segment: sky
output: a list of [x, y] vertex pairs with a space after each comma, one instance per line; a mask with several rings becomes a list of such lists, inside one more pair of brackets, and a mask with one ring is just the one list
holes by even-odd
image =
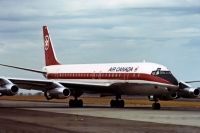
[[[36, 0], [32, 1], [24, 0], [16, 1], [18, 0], [0, 0], [0, 63], [19, 66], [41, 70], [44, 65], [44, 59], [42, 33], [42, 26], [47, 25], [49, 29], [54, 45], [57, 56], [62, 64], [110, 63], [125, 62], [140, 62], [142, 61], [158, 63], [168, 67], [177, 78], [184, 81], [195, 80], [200, 80], [200, 0], [108, 0], [59, 0], [55, 1], [43, 0]], [[34, 78], [44, 79], [41, 75], [29, 72], [7, 68], [0, 67], [0, 76], [7, 77]]]

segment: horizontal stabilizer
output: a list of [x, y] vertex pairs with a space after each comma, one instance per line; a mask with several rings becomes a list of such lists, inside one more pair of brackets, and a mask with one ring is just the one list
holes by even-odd
[[8, 67], [22, 70], [33, 72], [37, 73], [46, 74], [46, 72], [33, 69], [26, 68], [15, 66], [3, 64], [0, 64], [0, 66]]
[[195, 80], [197, 81], [187, 81], [184, 83], [196, 83], [200, 82], [200, 80]]

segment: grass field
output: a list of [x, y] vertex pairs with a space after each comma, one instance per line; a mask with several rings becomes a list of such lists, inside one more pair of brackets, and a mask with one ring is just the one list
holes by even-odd
[[[73, 98], [61, 99], [57, 99], [49, 100], [49, 101], [43, 96], [2, 96], [1, 98], [0, 96], [0, 100], [11, 100], [24, 101], [49, 102], [55, 102], [64, 103], [68, 103], [69, 99]], [[200, 101], [194, 101], [190, 100], [186, 101], [187, 100], [173, 100], [171, 101], [160, 101], [161, 105], [164, 107], [189, 107], [200, 108]], [[124, 98], [126, 104], [124, 105], [127, 107], [135, 107], [151, 106], [152, 102], [153, 101], [150, 101], [146, 98]], [[107, 107], [110, 103], [111, 97], [81, 97], [83, 100], [85, 104], [98, 105], [107, 105]]]

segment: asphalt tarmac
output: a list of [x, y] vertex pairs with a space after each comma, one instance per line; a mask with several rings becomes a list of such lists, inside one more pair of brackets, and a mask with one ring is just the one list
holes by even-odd
[[104, 132], [109, 133], [161, 133], [178, 133], [200, 133], [200, 109], [196, 108], [191, 108], [169, 107], [164, 108], [158, 111], [152, 110], [148, 107], [132, 107], [121, 109], [115, 109], [102, 106], [87, 106], [83, 108], [69, 108], [63, 103], [40, 102], [14, 101], [0, 100], [0, 132], [11, 133], [21, 132], [36, 133], [65, 133], [100, 133]]

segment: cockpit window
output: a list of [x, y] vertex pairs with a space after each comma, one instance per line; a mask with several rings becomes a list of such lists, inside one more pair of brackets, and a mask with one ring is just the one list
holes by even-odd
[[160, 71], [161, 76], [162, 75], [171, 74], [171, 72], [169, 71]]
[[153, 75], [164, 79], [175, 85], [178, 85], [178, 81], [177, 80], [172, 74], [170, 71], [165, 71], [161, 70], [161, 68], [156, 69], [158, 70], [152, 71], [151, 75], [152, 74]]
[[169, 71], [162, 71], [161, 68], [158, 68], [158, 69], [152, 72], [151, 74], [154, 75], [167, 75], [172, 73]]

